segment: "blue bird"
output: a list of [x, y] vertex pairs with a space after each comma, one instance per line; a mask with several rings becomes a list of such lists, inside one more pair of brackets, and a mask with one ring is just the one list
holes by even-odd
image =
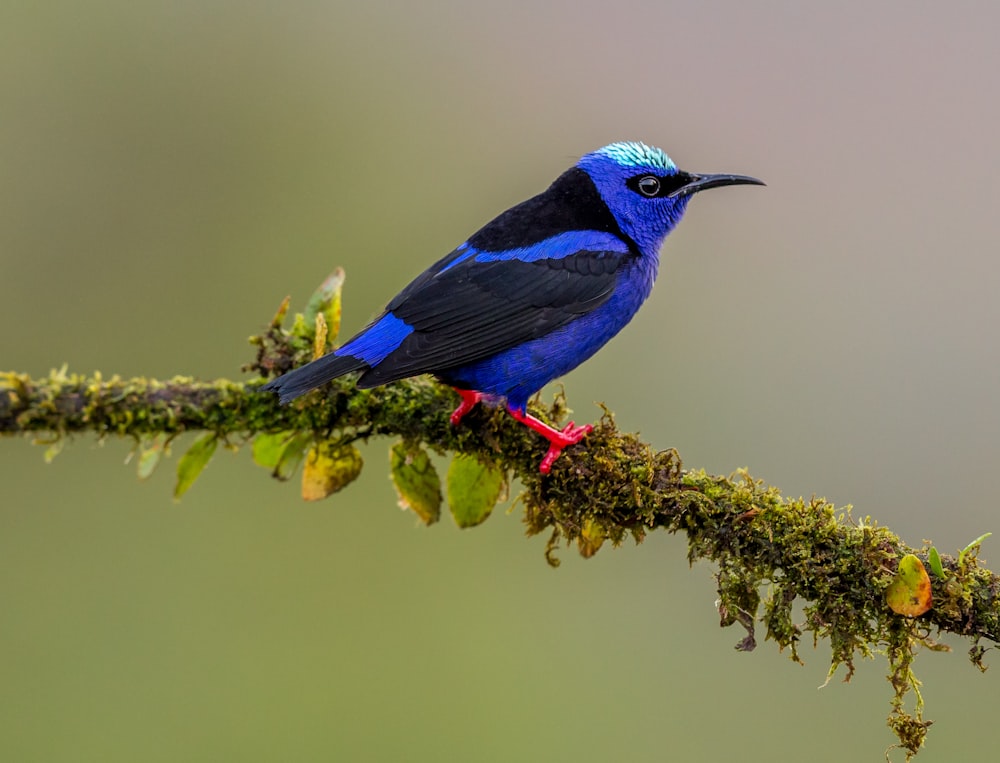
[[368, 326], [336, 350], [269, 382], [262, 389], [276, 391], [283, 404], [343, 374], [360, 371], [357, 387], [370, 388], [419, 374], [431, 374], [457, 390], [462, 402], [450, 417], [454, 426], [479, 402], [505, 402], [509, 414], [546, 438], [551, 445], [539, 468], [547, 474], [564, 447], [580, 441], [593, 427], [571, 423], [559, 431], [527, 413], [527, 401], [547, 383], [578, 366], [618, 333], [632, 318], [651, 291], [658, 267], [658, 251], [666, 235], [678, 224], [693, 193], [719, 186], [763, 183], [755, 178], [729, 174], [698, 174], [681, 171], [663, 151], [637, 142], [618, 142], [584, 156], [540, 194], [502, 213], [405, 287]]

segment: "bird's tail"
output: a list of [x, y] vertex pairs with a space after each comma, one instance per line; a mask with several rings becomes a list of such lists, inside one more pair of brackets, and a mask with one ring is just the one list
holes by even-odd
[[334, 353], [330, 353], [271, 381], [262, 387], [261, 391], [273, 391], [278, 393], [280, 402], [284, 404], [316, 388], [329, 381], [352, 371], [368, 368], [368, 364], [359, 358], [349, 355], [339, 356]]

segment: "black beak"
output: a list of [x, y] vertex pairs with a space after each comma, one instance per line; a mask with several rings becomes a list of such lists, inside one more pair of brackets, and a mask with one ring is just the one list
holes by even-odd
[[703, 174], [687, 173], [689, 180], [683, 186], [667, 195], [672, 198], [676, 198], [690, 195], [707, 189], [730, 185], [749, 184], [765, 186], [765, 183], [758, 179], [747, 176], [728, 174]]

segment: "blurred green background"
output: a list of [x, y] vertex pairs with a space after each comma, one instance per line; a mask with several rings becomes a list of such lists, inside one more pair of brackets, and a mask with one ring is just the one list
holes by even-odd
[[[255, 333], [289, 292], [299, 305], [336, 264], [347, 268], [344, 331], [357, 330], [410, 278], [504, 208], [542, 189], [581, 154], [614, 140], [639, 139], [665, 148], [684, 169], [756, 174], [769, 184], [700, 195], [664, 249], [659, 286], [633, 326], [565, 382], [578, 421], [598, 418], [600, 400], [656, 447], [677, 446], [688, 465], [725, 473], [744, 465], [792, 495], [816, 493], [875, 517], [915, 544], [928, 537], [947, 552], [998, 526], [993, 479], [1000, 456], [998, 250], [998, 5], [956, 2], [932, 10], [909, 3], [508, 3], [5, 2], [0, 10], [0, 368], [42, 374], [66, 361], [75, 372], [237, 377]], [[315, 506], [253, 466], [248, 452], [220, 454], [180, 506], [171, 501], [171, 466], [143, 485], [123, 465], [128, 443], [79, 438], [49, 467], [27, 441], [0, 440], [0, 759], [5, 761], [650, 760], [879, 760], [893, 738], [883, 724], [889, 694], [883, 660], [862, 663], [852, 684], [824, 683], [829, 647], [803, 648], [804, 668], [764, 643], [751, 655], [732, 650], [741, 633], [717, 628], [711, 567], [686, 565], [684, 539], [662, 535], [583, 561], [567, 550], [557, 572], [543, 563], [544, 539], [523, 540], [517, 509], [464, 533], [447, 521], [427, 530], [399, 510], [387, 476], [386, 441], [371, 442], [361, 482]], [[934, 724], [922, 761], [963, 760], [992, 750], [998, 676], [976, 672], [957, 639], [955, 654], [923, 654], [917, 664]], [[995, 537], [982, 555], [998, 567]]]

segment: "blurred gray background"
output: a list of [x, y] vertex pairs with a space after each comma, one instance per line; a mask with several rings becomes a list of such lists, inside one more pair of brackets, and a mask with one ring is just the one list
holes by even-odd
[[[660, 280], [649, 303], [619, 339], [564, 381], [578, 421], [598, 418], [600, 400], [656, 447], [677, 446], [687, 465], [725, 474], [742, 465], [792, 495], [818, 494], [876, 518], [917, 546], [926, 537], [949, 553], [998, 524], [993, 479], [1000, 456], [998, 251], [998, 4], [836, 3], [389, 3], [97, 2], [4, 4], [0, 11], [0, 369], [43, 374], [65, 362], [76, 372], [237, 377], [252, 349], [245, 343], [289, 292], [298, 306], [336, 264], [346, 267], [344, 331], [359, 329], [409, 279], [507, 206], [539, 191], [582, 154], [614, 140], [639, 139], [665, 148], [684, 169], [756, 174], [768, 188], [733, 188], [700, 195], [664, 248]], [[371, 442], [361, 482], [315, 506], [253, 465], [248, 451], [220, 454], [179, 506], [171, 502], [173, 460], [144, 485], [123, 465], [129, 443], [79, 438], [50, 466], [28, 441], [0, 440], [0, 759], [12, 761], [642, 760], [879, 760], [893, 737], [883, 724], [889, 696], [884, 659], [861, 663], [853, 683], [824, 682], [830, 650], [804, 645], [802, 668], [764, 642], [752, 655], [732, 650], [741, 633], [718, 629], [711, 567], [686, 565], [684, 539], [659, 535], [584, 562], [567, 550], [557, 572], [542, 561], [543, 539], [524, 540], [517, 509], [462, 533], [447, 520], [428, 530], [397, 509], [387, 474], [386, 441]], [[961, 760], [992, 750], [999, 677], [972, 669], [958, 640], [954, 654], [922, 654], [917, 664], [935, 724], [921, 761]], [[996, 568], [998, 538], [982, 554]]]

